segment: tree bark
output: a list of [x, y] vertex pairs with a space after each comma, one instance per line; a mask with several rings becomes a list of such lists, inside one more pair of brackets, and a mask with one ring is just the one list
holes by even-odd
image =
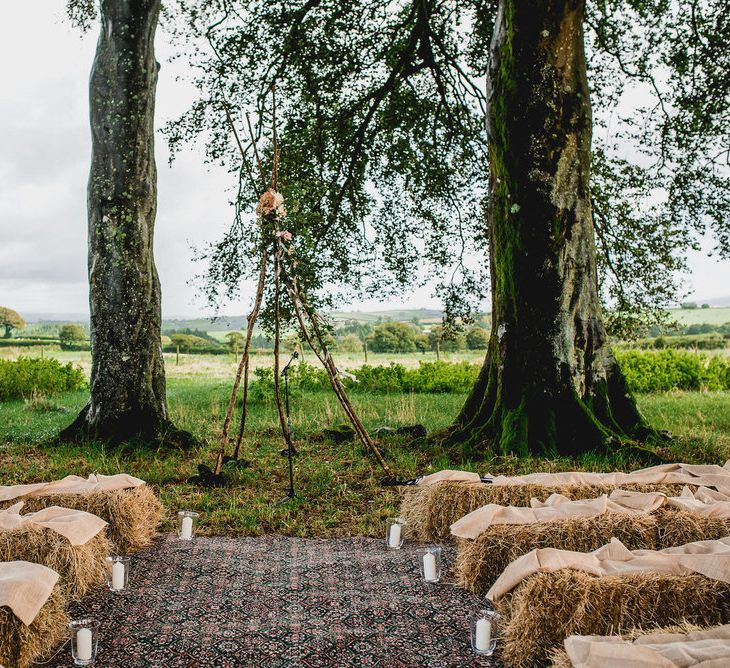
[[90, 79], [90, 115], [92, 138], [92, 159], [88, 187], [88, 267], [90, 291], [92, 365], [89, 403], [62, 436], [81, 435], [116, 442], [137, 438], [156, 441], [169, 429], [164, 364], [161, 347], [161, 288], [153, 257], [153, 238], [157, 198], [157, 176], [154, 155], [154, 104], [159, 65], [154, 56], [154, 40], [161, 0], [101, 0], [101, 29]]
[[471, 455], [487, 449], [500, 454], [572, 455], [593, 450], [605, 450], [620, 440], [644, 438], [650, 433], [635, 404], [609, 346], [600, 311], [589, 181], [592, 124], [583, 39], [584, 0], [545, 0], [536, 3], [519, 0], [500, 0], [492, 43], [488, 120], [490, 173], [489, 223], [492, 300], [492, 333], [485, 363], [475, 386], [456, 421], [450, 440]]

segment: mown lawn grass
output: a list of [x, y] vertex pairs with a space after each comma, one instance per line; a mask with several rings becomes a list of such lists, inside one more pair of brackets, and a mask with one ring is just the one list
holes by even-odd
[[[299, 497], [291, 503], [274, 505], [287, 491], [287, 460], [279, 455], [282, 442], [273, 401], [253, 401], [243, 455], [251, 463], [247, 469], [228, 471], [230, 485], [223, 489], [203, 489], [186, 482], [200, 463], [212, 464], [230, 388], [230, 380], [194, 376], [169, 378], [168, 386], [171, 417], [177, 425], [194, 433], [201, 444], [190, 452], [110, 451], [98, 444], [78, 445], [55, 445], [51, 439], [70, 422], [86, 400], [86, 392], [73, 392], [34, 402], [8, 402], [0, 406], [0, 484], [13, 484], [58, 478], [68, 474], [127, 472], [145, 479], [157, 489], [168, 510], [163, 530], [172, 530], [175, 513], [181, 509], [201, 511], [203, 534], [252, 535], [271, 533], [300, 536], [380, 535], [386, 518], [396, 512], [400, 500], [397, 488], [380, 487], [382, 473], [356, 442], [337, 445], [323, 438], [322, 429], [343, 423], [340, 406], [330, 393], [295, 394], [292, 399], [292, 419], [295, 440], [300, 453], [295, 462], [295, 481]], [[665, 448], [668, 457], [683, 461], [722, 463], [730, 456], [730, 393], [674, 393], [639, 397], [640, 405], [654, 426], [674, 432], [676, 438]], [[556, 460], [493, 458], [480, 462], [456, 462], [442, 448], [424, 442], [411, 444], [396, 436], [382, 441], [389, 464], [398, 475], [410, 477], [453, 466], [488, 473], [514, 473], [576, 469], [601, 470], [641, 467], [639, 460], [587, 456], [575, 461], [565, 458]], [[352, 398], [368, 428], [423, 423], [430, 431], [447, 426], [464, 401], [463, 394], [368, 395], [354, 394]]]

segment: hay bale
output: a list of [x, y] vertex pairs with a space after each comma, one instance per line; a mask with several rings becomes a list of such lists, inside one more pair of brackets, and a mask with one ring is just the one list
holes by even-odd
[[512, 592], [499, 601], [497, 608], [503, 619], [502, 647], [501, 658], [507, 666], [518, 668], [549, 665], [551, 653], [560, 648], [565, 638], [571, 635], [613, 635], [635, 628], [644, 629], [688, 623], [705, 627], [726, 623], [730, 620], [730, 585], [698, 575], [681, 576], [652, 573], [643, 573], [598, 577], [576, 570], [562, 569], [557, 571], [536, 573], [528, 578]]
[[556, 649], [551, 651], [549, 655], [548, 665], [552, 668], [574, 668], [572, 663], [564, 649]]
[[730, 520], [705, 517], [688, 511], [669, 508], [662, 508], [656, 512], [658, 534], [657, 539], [657, 549], [676, 547], [692, 542], [704, 540], [716, 540], [730, 535]]
[[677, 484], [633, 484], [616, 486], [608, 485], [572, 485], [550, 486], [531, 484], [513, 485], [468, 484], [453, 482], [442, 482], [428, 486], [416, 486], [408, 489], [401, 503], [400, 515], [406, 520], [405, 530], [409, 538], [421, 541], [451, 541], [450, 526], [460, 518], [484, 505], [491, 504], [521, 506], [529, 506], [533, 497], [545, 501], [551, 494], [558, 493], [572, 500], [595, 498], [603, 494], [610, 494], [615, 488], [641, 492], [661, 492], [671, 496], [680, 494], [684, 486]]
[[656, 549], [657, 521], [653, 515], [631, 515], [623, 513], [609, 513], [596, 517], [577, 517], [532, 524], [514, 525], [501, 524], [491, 526], [475, 540], [459, 540], [455, 568], [457, 585], [477, 594], [485, 594], [509, 563], [536, 548], [555, 548], [581, 552], [591, 552], [610, 542], [611, 538], [617, 538], [629, 549]]
[[63, 536], [49, 529], [40, 527], [27, 526], [14, 530], [0, 532], [0, 561], [25, 561], [43, 565], [57, 572], [60, 577], [59, 583], [64, 595], [71, 599], [80, 599], [93, 587], [104, 583], [106, 578], [106, 568], [105, 559], [111, 552], [111, 544], [103, 531], [83, 545], [74, 546]]
[[69, 619], [65, 611], [65, 598], [60, 588], [57, 584], [51, 595], [30, 626], [27, 626], [15, 616], [9, 607], [0, 607], [0, 664], [8, 668], [27, 668], [37, 661], [49, 656], [60, 642], [66, 637]]
[[554, 548], [580, 552], [590, 552], [610, 542], [611, 538], [617, 538], [629, 549], [661, 549], [680, 546], [695, 541], [719, 539], [728, 535], [728, 521], [719, 519], [703, 517], [687, 511], [666, 508], [648, 515], [609, 513], [596, 517], [582, 517], [561, 519], [548, 522], [522, 525], [493, 525], [475, 540], [459, 540], [455, 568], [457, 585], [477, 594], [485, 594], [509, 563], [536, 548]]
[[[24, 498], [23, 512], [27, 513], [36, 511], [49, 506], [57, 506], [85, 511], [95, 515], [108, 522], [107, 535], [112, 544], [112, 550], [119, 554], [131, 554], [150, 545], [164, 513], [164, 508], [152, 489], [147, 484], [138, 487], [112, 491], [94, 492], [87, 494], [65, 494]], [[6, 503], [6, 507], [18, 501], [18, 498], [12, 502]]]
[[[643, 629], [633, 629], [625, 633], [621, 634], [621, 638], [628, 641], [633, 641], [642, 636], [649, 634], [659, 633], [668, 634], [687, 634], [702, 630], [703, 627], [683, 621], [681, 624], [667, 627], [659, 627]], [[550, 655], [550, 668], [574, 668], [564, 648], [553, 650]]]

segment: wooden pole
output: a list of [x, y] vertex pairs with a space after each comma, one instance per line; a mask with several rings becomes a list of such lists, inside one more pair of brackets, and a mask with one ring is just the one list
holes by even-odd
[[[296, 275], [290, 276], [283, 270], [284, 279], [294, 306], [295, 312], [304, 336], [309, 346], [325, 368], [332, 387], [342, 407], [353, 426], [358, 437], [363, 444], [374, 456], [385, 473], [391, 474], [391, 470], [379, 449], [360, 420], [351, 403], [343, 385], [339, 379], [337, 370], [331, 356], [327, 350], [322, 333], [317, 322], [317, 315], [310, 312], [308, 305], [298, 286]], [[311, 326], [316, 343], [310, 334], [305, 322], [305, 315]]]
[[368, 359], [368, 349], [367, 340], [365, 340], [364, 343], [364, 360], [367, 365]]
[[229, 430], [238, 390], [243, 374], [244, 380], [243, 401], [241, 425], [238, 434], [236, 447], [234, 453], [234, 459], [238, 459], [247, 413], [247, 405], [250, 347], [253, 331], [261, 306], [265, 284], [267, 260], [266, 246], [264, 242], [262, 229], [262, 251], [257, 289], [254, 305], [247, 319], [247, 335], [243, 354], [238, 366], [234, 384], [228, 406], [215, 467], [214, 474], [219, 475], [223, 465]]
[[176, 366], [180, 365], [179, 364], [179, 360], [180, 346], [178, 345], [176, 345]]

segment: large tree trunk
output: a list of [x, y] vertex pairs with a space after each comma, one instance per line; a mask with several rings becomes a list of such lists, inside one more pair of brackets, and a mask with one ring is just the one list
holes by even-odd
[[488, 448], [499, 454], [571, 455], [591, 450], [603, 450], [620, 439], [644, 437], [648, 432], [610, 350], [600, 312], [589, 182], [591, 131], [591, 116], [583, 40], [584, 0], [544, 0], [540, 2], [500, 0], [492, 45], [489, 101], [490, 202], [489, 212], [492, 300], [492, 336], [482, 372], [456, 423], [450, 442], [463, 444], [469, 454]]
[[92, 137], [92, 160], [88, 188], [88, 264], [90, 291], [92, 363], [90, 401], [64, 436], [83, 435], [110, 441], [121, 441], [137, 437], [147, 440], [158, 440], [168, 427], [164, 365], [160, 340], [161, 316], [161, 290], [153, 255], [153, 235], [157, 201], [156, 167], [154, 157], [154, 104], [159, 65], [154, 56], [154, 40], [161, 0], [101, 0], [101, 29], [90, 79], [90, 114]]

